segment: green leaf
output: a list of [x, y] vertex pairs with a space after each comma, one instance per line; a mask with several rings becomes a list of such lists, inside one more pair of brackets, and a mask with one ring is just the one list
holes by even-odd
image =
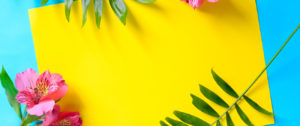
[[208, 126], [210, 125], [206, 122], [200, 119], [199, 118], [189, 114], [182, 112], [178, 111], [174, 111], [174, 114], [182, 121], [188, 124], [195, 126]]
[[102, 14], [103, 0], [94, 0], [94, 2], [95, 14], [97, 27], [100, 28], [100, 25]]
[[258, 105], [258, 104], [248, 97], [244, 95], [245, 100], [249, 103], [247, 104], [250, 104], [253, 108], [262, 113], [268, 115], [272, 115], [274, 114], [270, 112]]
[[136, 2], [145, 3], [146, 4], [155, 2], [157, 0], [135, 0]]
[[12, 81], [5, 70], [3, 66], [2, 68], [2, 71], [0, 75], [0, 78], [2, 86], [5, 90], [6, 95], [9, 103], [13, 108], [14, 110], [20, 118], [21, 119], [22, 117], [20, 104], [17, 102], [16, 97], [16, 96], [18, 92], [14, 85]]
[[201, 85], [200, 86], [200, 90], [205, 97], [217, 104], [226, 108], [230, 107], [229, 106], [225, 101], [216, 94], [207, 88]]
[[219, 117], [219, 114], [208, 104], [203, 100], [196, 96], [192, 94], [191, 95], [191, 96], [193, 100], [193, 105], [201, 111], [207, 114], [215, 117]]
[[234, 125], [229, 114], [228, 113], [227, 111], [226, 113], [226, 118], [227, 126], [234, 126]]
[[82, 0], [82, 6], [83, 14], [82, 27], [85, 25], [87, 18], [87, 12], [90, 2], [90, 0]]
[[221, 126], [223, 125], [219, 122], [221, 121], [217, 121], [217, 122], [216, 126]]
[[188, 126], [188, 125], [176, 120], [172, 119], [168, 117], [167, 116], [166, 121], [169, 123], [173, 126]]
[[163, 126], [168, 126], [164, 121], [160, 121], [160, 125]]
[[44, 5], [49, 1], [47, 0], [42, 0], [41, 4]]
[[70, 13], [72, 5], [73, 0], [65, 0], [65, 15], [68, 22], [69, 22], [70, 17]]
[[236, 103], [235, 105], [236, 109], [241, 119], [249, 126], [254, 126], [246, 115]]
[[27, 126], [33, 122], [41, 120], [43, 117], [42, 116], [38, 116], [30, 115], [28, 114], [24, 120], [23, 125], [21, 126]]
[[126, 23], [127, 9], [125, 4], [123, 0], [109, 0], [110, 4], [111, 7], [116, 15], [125, 26]]
[[212, 73], [214, 79], [219, 86], [228, 94], [236, 98], [238, 98], [239, 97], [237, 93], [232, 89], [230, 85], [229, 85], [220, 77], [215, 73], [213, 69], [211, 69], [211, 73]]

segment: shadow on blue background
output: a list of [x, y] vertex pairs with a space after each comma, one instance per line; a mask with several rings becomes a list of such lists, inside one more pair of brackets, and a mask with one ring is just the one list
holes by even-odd
[[[37, 66], [28, 13], [28, 9], [40, 7], [41, 0], [0, 0], [0, 65], [4, 65], [9, 74], [12, 78], [14, 80], [16, 74], [23, 71], [28, 68], [32, 68], [37, 70]], [[268, 70], [268, 77], [269, 81], [274, 112], [276, 114], [275, 118], [276, 122], [275, 126], [283, 126], [298, 125], [298, 113], [300, 113], [298, 92], [300, 89], [300, 66], [300, 31], [298, 31], [283, 51], [273, 63]], [[268, 62], [300, 22], [300, 0], [291, 0], [287, 1], [277, 0], [256, 0], [259, 17], [262, 38], [266, 62]], [[0, 119], [1, 125], [20, 125], [20, 121], [11, 107], [9, 107], [3, 88], [0, 88]], [[48, 6], [50, 5], [63, 2], [63, 0], [49, 0]]]

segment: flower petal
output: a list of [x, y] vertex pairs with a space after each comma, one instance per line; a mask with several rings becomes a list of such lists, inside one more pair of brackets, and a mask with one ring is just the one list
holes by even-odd
[[189, 0], [190, 7], [191, 5], [193, 8], [197, 8], [201, 5], [203, 5], [201, 4], [205, 1], [203, 0]]
[[30, 68], [21, 73], [18, 73], [15, 79], [15, 83], [16, 87], [18, 90], [18, 91], [22, 91], [25, 90], [33, 92], [33, 90], [36, 86], [36, 82], [38, 77], [39, 77], [39, 74], [34, 70]]
[[41, 101], [37, 104], [36, 104], [31, 107], [27, 108], [27, 112], [32, 115], [40, 116], [50, 111], [52, 111], [55, 104], [55, 101], [53, 100], [45, 100]]
[[60, 107], [57, 105], [55, 105], [52, 111], [51, 111], [47, 113], [46, 114], [43, 121], [43, 126], [50, 126], [50, 125], [58, 120], [58, 118], [60, 111]]
[[65, 82], [60, 74], [51, 74], [51, 76], [49, 82], [49, 91], [48, 92], [50, 93], [55, 91], [60, 87], [58, 86], [66, 85]]
[[28, 91], [21, 91], [20, 93], [19, 91], [16, 97], [17, 101], [20, 103], [25, 104], [30, 107], [34, 105], [34, 101], [35, 99], [34, 94], [33, 94]]
[[52, 99], [56, 101], [60, 99], [65, 96], [66, 92], [67, 92], [68, 86], [66, 85], [61, 85], [57, 90], [47, 95], [40, 100], [47, 99]]
[[209, 2], [218, 2], [220, 0], [206, 0]]
[[79, 112], [61, 112], [59, 116], [60, 121], [61, 120], [65, 120], [63, 119], [70, 121], [72, 126], [80, 126], [82, 125], [82, 121], [80, 117]]

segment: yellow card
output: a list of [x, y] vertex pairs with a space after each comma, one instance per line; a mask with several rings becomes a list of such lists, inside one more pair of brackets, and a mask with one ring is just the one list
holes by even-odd
[[[265, 66], [263, 51], [256, 9], [255, 1], [246, 0], [221, 0], [217, 3], [206, 3], [198, 9], [194, 9], [187, 4], [178, 0], [158, 0], [153, 4], [147, 5], [138, 3], [131, 0], [125, 0], [128, 10], [127, 25], [123, 26], [111, 9], [107, 0], [105, 0], [101, 24], [101, 28], [97, 29], [92, 5], [90, 6], [86, 25], [81, 29], [82, 14], [80, 2], [74, 2], [71, 12], [70, 23], [65, 19], [64, 4], [60, 4], [44, 7], [29, 10], [30, 20], [39, 69], [40, 73], [48, 69], [52, 72], [62, 74], [69, 87], [67, 94], [59, 103], [64, 111], [79, 111], [82, 117], [84, 126], [158, 126], [160, 120], [170, 117], [178, 120], [173, 114], [174, 109], [193, 114], [210, 123], [217, 119], [197, 110], [192, 104], [190, 92], [204, 99], [220, 114], [227, 110], [207, 100], [199, 91], [199, 83], [215, 92], [225, 100], [228, 104], [232, 104], [235, 99], [224, 92], [214, 81], [210, 72], [212, 68], [235, 89], [238, 94], [242, 93]], [[266, 73], [247, 94], [251, 98], [267, 110], [272, 111], [270, 96]], [[274, 124], [273, 116], [267, 116], [258, 112], [243, 100], [238, 104], [255, 125]], [[238, 116], [234, 108], [230, 113], [234, 123], [238, 126], [246, 125]], [[221, 121], [225, 124], [225, 119]]]

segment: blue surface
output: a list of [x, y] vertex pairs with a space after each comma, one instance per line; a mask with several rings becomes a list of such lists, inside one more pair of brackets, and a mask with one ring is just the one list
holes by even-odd
[[[37, 70], [37, 65], [32, 38], [28, 13], [28, 9], [38, 7], [40, 7], [40, 0], [0, 0], [0, 65], [4, 65], [13, 80], [16, 74], [23, 71], [28, 68], [32, 68]], [[300, 89], [300, 66], [300, 31], [298, 31], [287, 46], [270, 67], [268, 70], [268, 75], [274, 111], [276, 115], [275, 117], [276, 123], [275, 125], [282, 126], [297, 125], [297, 114], [300, 113], [298, 97], [298, 92]], [[264, 49], [266, 62], [268, 62], [300, 22], [300, 0], [294, 0], [285, 1], [279, 0], [257, 0], [257, 6]], [[16, 115], [13, 109], [9, 107], [3, 88], [0, 88], [0, 119], [1, 125], [20, 125], [20, 121]], [[48, 4], [49, 5], [62, 2], [64, 0], [50, 0]]]
[[[35, 55], [35, 51], [33, 43], [30, 25], [29, 19], [28, 10], [29, 9], [42, 6], [40, 4], [41, 0], [0, 0], [0, 66], [4, 65], [6, 69], [12, 80], [14, 80], [17, 73], [25, 70], [28, 68], [32, 68], [36, 70], [38, 69]], [[2, 87], [0, 87], [0, 126], [15, 126], [20, 125], [20, 120], [11, 107], [9, 107], [5, 93]], [[49, 0], [52, 1], [48, 3], [48, 5], [57, 3], [62, 2], [62, 0], [58, 1], [59, 0]]]
[[[291, 40], [267, 71], [268, 73], [268, 77], [274, 113], [275, 113], [275, 126], [294, 126], [298, 125], [298, 115], [300, 112], [299, 100], [300, 80], [300, 29]], [[260, 26], [263, 44], [265, 58], [266, 62], [270, 61], [270, 60], [276, 52], [293, 31], [300, 23], [300, 0], [290, 0], [286, 1], [280, 0], [256, 0], [259, 17]]]

